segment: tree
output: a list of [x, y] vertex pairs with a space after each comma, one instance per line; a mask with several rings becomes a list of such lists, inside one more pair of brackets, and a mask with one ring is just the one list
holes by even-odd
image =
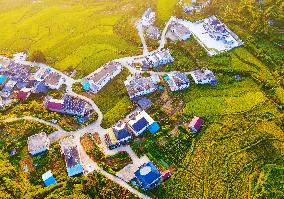
[[35, 51], [30, 55], [29, 60], [32, 61], [38, 62], [41, 63], [46, 63], [47, 60], [46, 59], [45, 54], [41, 51], [37, 50], [39, 51]]

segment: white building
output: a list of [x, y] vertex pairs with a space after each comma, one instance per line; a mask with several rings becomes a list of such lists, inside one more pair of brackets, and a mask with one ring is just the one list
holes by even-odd
[[155, 122], [145, 111], [141, 111], [143, 112], [138, 112], [136, 115], [132, 116], [128, 122], [128, 126], [135, 136], [139, 136], [140, 135], [151, 125]]
[[186, 74], [185, 73], [177, 72], [170, 72], [165, 76], [165, 80], [166, 80], [169, 86], [171, 91], [176, 91], [183, 90], [189, 87], [190, 83], [189, 79], [188, 79]]
[[86, 90], [90, 90], [95, 93], [99, 92], [108, 82], [116, 76], [123, 70], [123, 66], [119, 63], [113, 61], [106, 64], [87, 77], [82, 81], [83, 88]]
[[134, 76], [129, 76], [125, 82], [124, 83], [128, 92], [130, 98], [132, 99], [136, 97], [142, 96], [148, 94], [149, 94], [157, 90], [158, 86], [157, 84], [160, 80], [159, 76], [157, 75], [151, 75], [150, 77]]
[[212, 71], [211, 71], [207, 69], [199, 69], [194, 71], [193, 71], [190, 73], [193, 79], [196, 84], [207, 84], [216, 85], [218, 82]]
[[155, 11], [154, 13], [151, 8], [147, 9], [146, 11], [141, 18], [140, 22], [141, 24], [142, 25], [146, 27], [147, 27], [154, 24], [156, 17]]

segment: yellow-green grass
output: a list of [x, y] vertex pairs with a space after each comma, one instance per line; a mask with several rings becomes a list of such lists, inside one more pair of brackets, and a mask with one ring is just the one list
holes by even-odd
[[[97, 2], [87, 1], [82, 2], [74, 1], [57, 1], [51, 0], [49, 1], [41, 1], [41, 3], [19, 2], [21, 6], [17, 7], [17, 2], [13, 8], [8, 7], [0, 12], [0, 25], [1, 29], [0, 34], [0, 53], [22, 51], [27, 50], [30, 52], [37, 50], [41, 50], [46, 56], [49, 63], [60, 70], [64, 70], [71, 66], [79, 70], [84, 70], [83, 74], [87, 74], [94, 70], [106, 62], [113, 59], [128, 55], [132, 55], [135, 52], [136, 48], [114, 33], [113, 27], [118, 23], [120, 18], [130, 10], [135, 8], [133, 0], [122, 1], [101, 1]], [[6, 5], [6, 2], [0, 2], [0, 7]], [[130, 5], [123, 9], [118, 9], [127, 4]]]
[[174, 9], [178, 2], [178, 0], [157, 0], [157, 12], [159, 19], [164, 20], [165, 20], [165, 21], [169, 19], [173, 14]]
[[250, 79], [246, 79], [238, 83], [237, 81], [230, 84], [226, 84], [221, 81], [219, 85], [215, 86], [192, 85], [188, 92], [184, 94], [184, 98], [186, 105], [184, 111], [186, 115], [192, 116], [196, 115], [205, 117], [209, 116], [240, 113], [241, 112], [247, 111], [260, 104], [265, 102], [267, 99], [260, 89], [260, 87]]
[[[195, 196], [207, 198], [238, 198], [241, 196], [248, 199], [252, 191], [249, 187], [253, 184], [251, 177], [260, 175], [260, 168], [264, 165], [268, 164], [283, 165], [283, 150], [284, 144], [282, 129], [277, 126], [277, 118], [281, 118], [283, 114], [279, 112], [276, 106], [272, 103], [260, 104], [256, 108], [244, 113], [219, 117], [211, 122], [207, 123], [203, 133], [195, 139], [192, 149], [184, 160], [183, 165], [178, 171], [166, 184], [166, 190], [163, 191], [165, 198], [189, 198], [194, 195]], [[267, 121], [268, 112], [274, 119]]]

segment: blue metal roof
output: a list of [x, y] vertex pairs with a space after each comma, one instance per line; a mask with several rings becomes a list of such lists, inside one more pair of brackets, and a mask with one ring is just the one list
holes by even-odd
[[68, 176], [73, 176], [78, 174], [83, 173], [83, 168], [81, 164], [78, 164], [72, 167], [68, 168], [67, 167]]
[[[148, 162], [147, 164], [141, 167], [134, 173], [142, 189], [148, 189], [153, 187], [157, 184], [159, 183], [161, 177], [161, 173], [159, 171], [152, 162]], [[143, 170], [145, 169], [150, 170], [148, 173], [144, 173]]]
[[85, 91], [89, 91], [90, 89], [90, 83], [88, 82], [83, 82], [82, 84], [83, 88]]
[[56, 184], [56, 181], [54, 177], [51, 172], [52, 171], [47, 171], [49, 172], [44, 173], [42, 176], [43, 181], [45, 185], [45, 186], [54, 185]]
[[48, 92], [48, 88], [44, 83], [43, 81], [39, 82], [36, 82], [35, 85], [37, 94], [38, 93], [47, 93]]
[[143, 128], [147, 127], [149, 123], [148, 122], [144, 117], [142, 118], [135, 123], [133, 125], [134, 130], [137, 132], [141, 131]]
[[131, 136], [131, 135], [126, 128], [116, 131], [114, 131], [114, 132], [116, 136], [117, 140], [121, 140], [126, 138], [130, 136]]
[[0, 84], [2, 84], [7, 80], [7, 76], [3, 75], [0, 75]]
[[148, 127], [149, 132], [153, 134], [158, 132], [160, 129], [160, 127], [158, 123], [156, 122], [155, 122]]

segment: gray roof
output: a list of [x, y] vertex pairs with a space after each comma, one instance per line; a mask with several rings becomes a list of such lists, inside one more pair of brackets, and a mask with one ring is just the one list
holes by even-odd
[[35, 151], [46, 147], [48, 148], [50, 144], [50, 141], [46, 133], [42, 132], [38, 134], [36, 134], [34, 135], [29, 137], [27, 142], [28, 146], [29, 153], [30, 152]]

